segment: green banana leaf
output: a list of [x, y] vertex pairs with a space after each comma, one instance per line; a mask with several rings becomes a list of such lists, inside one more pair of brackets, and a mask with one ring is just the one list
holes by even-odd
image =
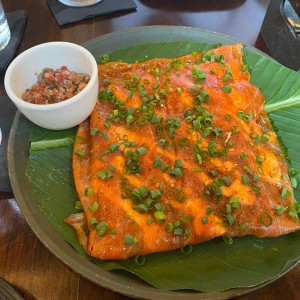
[[[277, 278], [300, 259], [300, 231], [291, 234], [275, 238], [268, 238], [260, 239], [250, 236], [234, 239], [233, 245], [226, 244], [221, 237], [199, 245], [193, 246], [193, 252], [187, 255], [180, 250], [147, 255], [144, 266], [137, 264], [134, 259], [106, 262], [88, 257], [80, 245], [73, 229], [63, 222], [64, 218], [73, 213], [78, 212], [73, 206], [78, 199], [74, 186], [72, 174], [72, 147], [60, 147], [30, 152], [27, 170], [27, 175], [31, 183], [33, 195], [41, 210], [60, 236], [78, 252], [105, 270], [123, 269], [138, 276], [153, 286], [161, 289], [172, 290], [188, 289], [204, 292], [211, 292], [222, 291], [233, 288], [256, 286]], [[277, 133], [287, 154], [290, 167], [300, 169], [300, 78], [299, 74], [284, 67], [267, 57], [259, 54], [246, 47], [244, 59], [251, 68], [251, 82], [261, 88], [266, 99], [266, 109]], [[130, 62], [158, 57], [175, 57], [187, 54], [197, 49], [206, 50], [216, 45], [184, 41], [174, 42], [140, 45], [118, 50], [109, 54], [112, 61], [122, 60]], [[59, 139], [75, 135], [76, 129], [55, 132], [34, 126], [31, 135], [31, 141], [35, 143], [41, 141]], [[300, 199], [300, 188], [296, 188], [294, 197]], [[103, 53], [99, 53], [99, 60]]]

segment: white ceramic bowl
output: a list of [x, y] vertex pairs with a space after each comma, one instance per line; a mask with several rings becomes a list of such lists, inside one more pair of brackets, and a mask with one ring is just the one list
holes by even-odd
[[[76, 44], [65, 42], [50, 42], [35, 46], [25, 51], [15, 58], [9, 66], [6, 72], [4, 82], [6, 91], [9, 97], [23, 114], [34, 123], [44, 128], [57, 130], [70, 128], [77, 125], [83, 121], [89, 116], [93, 109], [97, 100], [98, 90], [98, 70], [96, 60], [88, 50]], [[85, 73], [90, 75], [90, 80], [86, 87], [79, 93], [73, 97], [59, 103], [43, 105], [25, 102], [21, 97], [25, 90], [37, 82], [37, 75], [46, 67], [57, 69], [62, 66], [66, 66], [72, 71]]]

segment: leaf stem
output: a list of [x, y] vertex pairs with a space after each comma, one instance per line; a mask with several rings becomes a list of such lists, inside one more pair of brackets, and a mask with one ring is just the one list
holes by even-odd
[[300, 96], [294, 96], [296, 97], [292, 97], [286, 100], [275, 103], [268, 104], [268, 102], [265, 106], [265, 109], [267, 113], [274, 112], [274, 111], [293, 106], [300, 105]]
[[74, 138], [73, 136], [69, 136], [64, 138], [47, 140], [36, 141], [32, 141], [30, 151], [36, 151], [43, 150], [51, 148], [64, 147], [72, 146], [74, 143]]

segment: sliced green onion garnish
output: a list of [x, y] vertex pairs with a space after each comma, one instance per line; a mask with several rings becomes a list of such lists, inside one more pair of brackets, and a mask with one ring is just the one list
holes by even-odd
[[298, 174], [298, 170], [294, 168], [290, 168], [292, 169], [289, 169], [289, 176], [292, 177], [296, 177]]
[[172, 233], [174, 228], [174, 227], [173, 223], [168, 223], [165, 225], [165, 229], [168, 233]]
[[173, 168], [170, 172], [169, 174], [173, 177], [177, 178], [182, 177], [183, 177], [182, 173], [181, 168]]
[[92, 195], [93, 193], [93, 188], [89, 187], [85, 189], [85, 195], [88, 196]]
[[206, 215], [208, 215], [212, 214], [213, 210], [212, 208], [207, 208], [206, 211]]
[[229, 92], [230, 94], [232, 90], [231, 86], [224, 84], [222, 88], [222, 89], [224, 92], [229, 94]]
[[136, 255], [134, 259], [136, 264], [140, 265], [141, 266], [145, 264], [146, 260], [146, 259], [145, 255]]
[[242, 181], [243, 184], [248, 185], [249, 183], [249, 177], [248, 176], [243, 174], [241, 177]]
[[203, 217], [201, 218], [202, 224], [208, 224], [208, 217]]
[[223, 184], [227, 186], [229, 186], [231, 183], [231, 179], [227, 176], [223, 176], [222, 179]]
[[292, 177], [290, 178], [292, 187], [295, 189], [297, 188], [297, 179], [294, 177]]
[[147, 152], [146, 148], [142, 147], [141, 147], [137, 149], [136, 148], [136, 152], [140, 154], [138, 155], [143, 155], [147, 153]]
[[114, 144], [111, 144], [109, 148], [111, 152], [115, 152], [120, 146], [120, 144], [116, 143], [112, 143]]
[[169, 168], [169, 166], [167, 164], [163, 163], [160, 167], [161, 172], [163, 172], [163, 173], [167, 171]]
[[94, 136], [98, 136], [100, 134], [100, 130], [96, 128], [92, 128], [90, 131], [90, 135]]
[[237, 230], [243, 231], [244, 230], [249, 226], [249, 222], [248, 224], [247, 222], [237, 227]]
[[104, 130], [103, 129], [102, 133], [105, 140], [106, 141], [110, 140], [109, 139], [107, 132]]
[[291, 193], [288, 189], [287, 190], [284, 186], [281, 191], [281, 195], [279, 195], [283, 198], [286, 198], [290, 196], [291, 194]]
[[154, 214], [154, 216], [157, 222], [163, 222], [167, 219], [166, 218], [165, 214], [161, 211], [155, 211]]
[[80, 201], [76, 201], [75, 204], [75, 209], [81, 210], [82, 209], [83, 209], [82, 205]]
[[230, 245], [233, 244], [233, 240], [232, 237], [228, 236], [223, 236], [223, 241], [228, 244]]
[[253, 179], [254, 182], [258, 182], [260, 180], [260, 176], [258, 174], [254, 174]]
[[173, 234], [176, 235], [183, 235], [184, 232], [182, 228], [174, 228]]
[[247, 153], [241, 152], [239, 156], [240, 158], [244, 160], [245, 159], [249, 156], [246, 154]]
[[254, 174], [253, 173], [251, 169], [247, 166], [246, 165], [242, 168], [250, 175]]
[[100, 170], [102, 171], [98, 171], [96, 174], [99, 178], [103, 180], [107, 178], [107, 172], [104, 170]]
[[98, 208], [98, 202], [95, 202], [88, 208], [92, 211], [96, 211]]
[[161, 166], [163, 162], [162, 161], [160, 157], [161, 156], [156, 156], [153, 163], [153, 168], [156, 168]]
[[185, 246], [181, 248], [181, 252], [185, 253], [183, 254], [188, 254], [192, 253], [193, 249], [193, 246], [191, 245], [185, 245]]
[[137, 241], [136, 237], [126, 234], [125, 233], [124, 239], [124, 243], [128, 245], [132, 245], [136, 243], [137, 243]]
[[115, 172], [117, 169], [113, 166], [114, 165], [108, 164], [107, 168], [112, 171]]
[[138, 204], [135, 208], [136, 211], [142, 214], [148, 211], [148, 209], [147, 205], [146, 205], [142, 203]]
[[146, 223], [149, 225], [151, 225], [153, 223], [153, 219], [151, 218], [149, 219], [148, 219]]
[[286, 209], [285, 207], [278, 205], [276, 205], [275, 208], [277, 215], [282, 215]]
[[273, 222], [273, 219], [271, 215], [267, 212], [261, 212], [260, 215], [260, 220], [263, 225], [267, 227], [271, 226]]
[[183, 203], [186, 199], [186, 194], [181, 188], [177, 188], [177, 191], [175, 195], [176, 200], [180, 203]]
[[76, 152], [76, 156], [77, 155], [83, 158], [85, 157], [85, 152], [80, 150], [76, 150], [75, 154]]
[[96, 231], [99, 236], [103, 236], [107, 233], [108, 229], [108, 224], [105, 222], [101, 222], [97, 224], [96, 227]]
[[98, 223], [96, 218], [94, 217], [90, 217], [89, 219], [89, 223], [93, 226], [94, 226]]
[[235, 217], [231, 215], [227, 215], [226, 218], [230, 226], [234, 224], [235, 222]]

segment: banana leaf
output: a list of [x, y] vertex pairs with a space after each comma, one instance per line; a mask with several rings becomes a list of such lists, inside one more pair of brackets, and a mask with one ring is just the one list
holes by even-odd
[[[91, 260], [101, 268], [110, 271], [119, 269], [124, 270], [136, 275], [156, 288], [167, 290], [185, 290], [189, 289], [204, 292], [211, 292], [222, 291], [234, 288], [257, 286], [277, 278], [297, 262], [300, 258], [300, 231], [291, 234], [275, 238], [268, 238], [260, 239], [250, 236], [234, 239], [234, 243], [230, 245], [226, 243], [220, 238], [194, 246], [192, 253], [186, 254], [179, 250], [147, 255], [144, 266], [137, 264], [134, 259], [107, 262], [88, 257], [80, 245], [73, 229], [63, 222], [64, 218], [72, 213], [79, 212], [73, 207], [78, 198], [74, 186], [72, 174], [72, 146], [31, 151], [28, 162], [27, 175], [30, 181], [34, 198], [43, 213], [61, 237], [86, 259]], [[261, 89], [266, 99], [266, 109], [286, 153], [289, 166], [300, 169], [300, 80], [299, 74], [282, 66], [273, 60], [245, 46], [245, 61], [251, 68], [251, 81]], [[206, 50], [216, 45], [187, 41], [137, 45], [133, 47], [120, 49], [109, 54], [112, 61], [122, 60], [130, 62], [158, 57], [175, 57], [187, 54], [197, 49]], [[33, 126], [31, 137], [32, 144], [41, 141], [66, 138], [74, 136], [76, 128], [65, 131], [54, 132]], [[300, 199], [300, 187], [295, 189], [295, 197]], [[103, 53], [99, 53], [96, 58], [100, 59]]]

